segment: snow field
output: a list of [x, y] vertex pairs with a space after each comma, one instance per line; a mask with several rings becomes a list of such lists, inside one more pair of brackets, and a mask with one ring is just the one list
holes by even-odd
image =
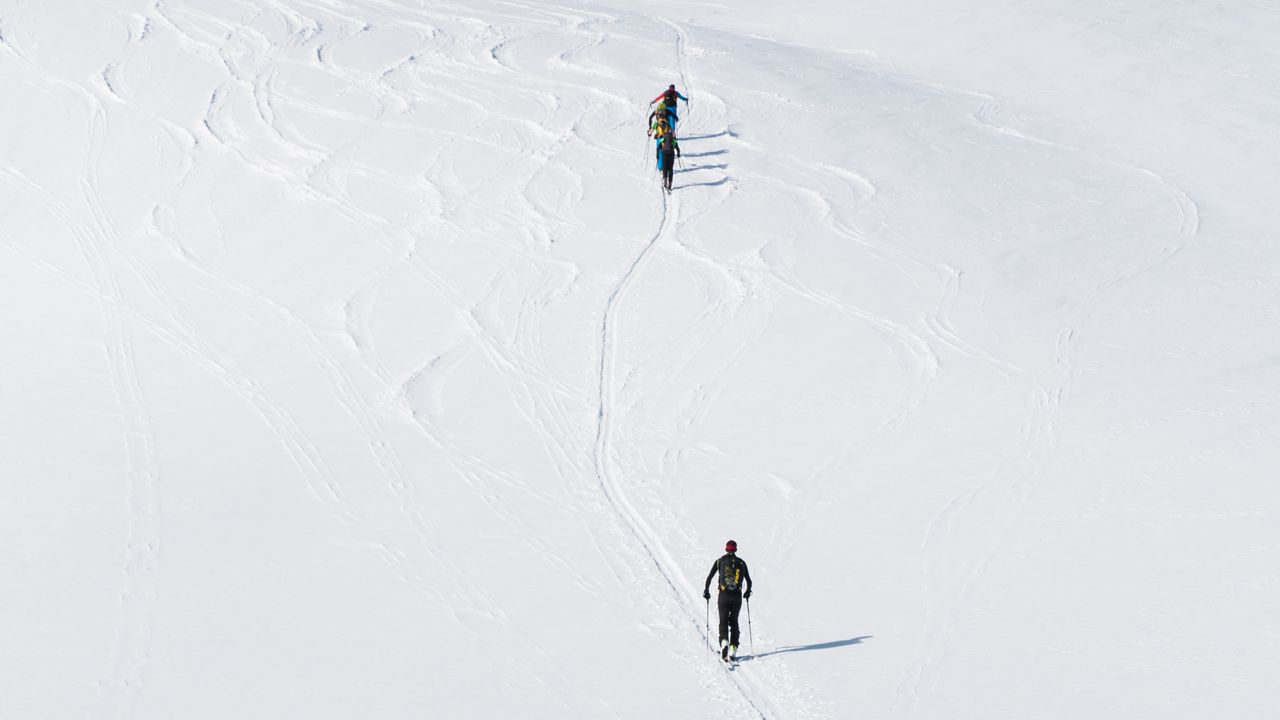
[[[0, 114], [0, 281], [4, 568], [0, 704], [23, 717], [1072, 717], [1245, 715], [1275, 705], [1276, 494], [1267, 472], [1276, 453], [1275, 249], [1267, 240], [1276, 59], [1265, 47], [1278, 18], [1264, 6], [1087, 3], [1062, 10], [1026, 3], [961, 12], [928, 2], [842, 6], [704, 5], [303, 0], [0, 4], [0, 88], [14, 112]], [[745, 662], [730, 675], [708, 654], [700, 581], [726, 538], [736, 538], [758, 584]], [[684, 158], [670, 198], [660, 193], [643, 127], [648, 100], [670, 81], [692, 98], [679, 127]]]

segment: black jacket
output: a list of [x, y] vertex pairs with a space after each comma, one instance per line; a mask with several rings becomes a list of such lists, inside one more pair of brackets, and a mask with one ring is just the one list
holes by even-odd
[[720, 587], [720, 592], [740, 593], [745, 589], [748, 593], [751, 589], [752, 583], [746, 563], [734, 553], [727, 553], [715, 561], [704, 585], [704, 594], [708, 592], [712, 580], [720, 574], [722, 563], [732, 562], [737, 564], [736, 570], [741, 574], [741, 582], [738, 590], [726, 590]]

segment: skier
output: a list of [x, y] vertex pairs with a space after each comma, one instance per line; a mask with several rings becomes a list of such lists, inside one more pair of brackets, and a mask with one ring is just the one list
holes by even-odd
[[657, 142], [657, 167], [662, 173], [664, 190], [670, 192], [672, 187], [675, 159], [681, 155], [679, 144], [675, 137], [674, 131], [668, 130], [659, 135]]
[[688, 98], [680, 94], [676, 89], [673, 83], [665, 91], [651, 101], [650, 105], [662, 101], [658, 108], [653, 113], [657, 114], [660, 110], [665, 109], [668, 121], [674, 131], [678, 119], [677, 112], [677, 100], [683, 100], [688, 104]]
[[[662, 138], [667, 135], [674, 133], [664, 117], [658, 117], [652, 124], [647, 134], [655, 140], [655, 158], [660, 163], [661, 161], [661, 146]], [[658, 169], [661, 170], [661, 165], [659, 164]]]
[[659, 122], [672, 123], [675, 116], [674, 110], [670, 110], [666, 104], [666, 100], [661, 100], [647, 118], [652, 128], [655, 125]]
[[737, 545], [734, 540], [729, 540], [725, 547], [726, 554], [715, 561], [704, 585], [704, 599], [709, 601], [710, 597], [709, 587], [712, 579], [719, 576], [719, 592], [717, 603], [719, 614], [719, 642], [722, 660], [736, 660], [740, 636], [738, 620], [743, 600], [749, 600], [752, 593], [752, 582], [745, 561], [736, 556]]
[[660, 140], [661, 136], [671, 131], [671, 129], [665, 117], [659, 117], [652, 120], [647, 134], [656, 140]]

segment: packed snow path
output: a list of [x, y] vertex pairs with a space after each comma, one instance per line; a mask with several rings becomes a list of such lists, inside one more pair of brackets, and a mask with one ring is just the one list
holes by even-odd
[[[854, 28], [837, 2], [790, 8], [578, 3], [295, 0], [0, 2], [0, 282], [4, 569], [0, 705], [17, 717], [1069, 717], [1241, 715], [1276, 706], [1278, 589], [1275, 466], [1280, 415], [1273, 204], [1275, 93], [1280, 63], [1270, 51], [1280, 14], [1258, 5], [1171, 9], [1089, 3], [1056, 13], [1010, 8], [956, 19], [939, 8], [861, 6]], [[743, 663], [730, 674], [712, 654], [716, 617], [701, 597], [703, 577], [731, 536], [758, 582]], [[683, 157], [671, 196], [662, 194], [644, 126], [648, 100], [670, 82], [691, 98], [679, 125]]]

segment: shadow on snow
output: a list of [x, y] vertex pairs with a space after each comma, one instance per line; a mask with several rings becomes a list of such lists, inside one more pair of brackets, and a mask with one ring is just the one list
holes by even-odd
[[787, 646], [750, 656], [751, 659], [761, 658], [779, 654], [816, 650], [828, 649], [853, 645], [860, 644], [865, 640], [870, 639], [875, 636], [866, 635], [848, 639], [800, 646]]
[[701, 170], [726, 169], [730, 166], [726, 164], [698, 164], [696, 165], [691, 165], [681, 168], [677, 168], [676, 174]]
[[696, 183], [691, 183], [674, 186], [673, 189], [677, 189], [695, 187], [710, 187], [724, 185], [732, 179], [729, 175], [720, 179], [715, 181]]
[[717, 150], [695, 153], [683, 153], [682, 157], [693, 158], [713, 156], [726, 154], [729, 152], [726, 148]]

